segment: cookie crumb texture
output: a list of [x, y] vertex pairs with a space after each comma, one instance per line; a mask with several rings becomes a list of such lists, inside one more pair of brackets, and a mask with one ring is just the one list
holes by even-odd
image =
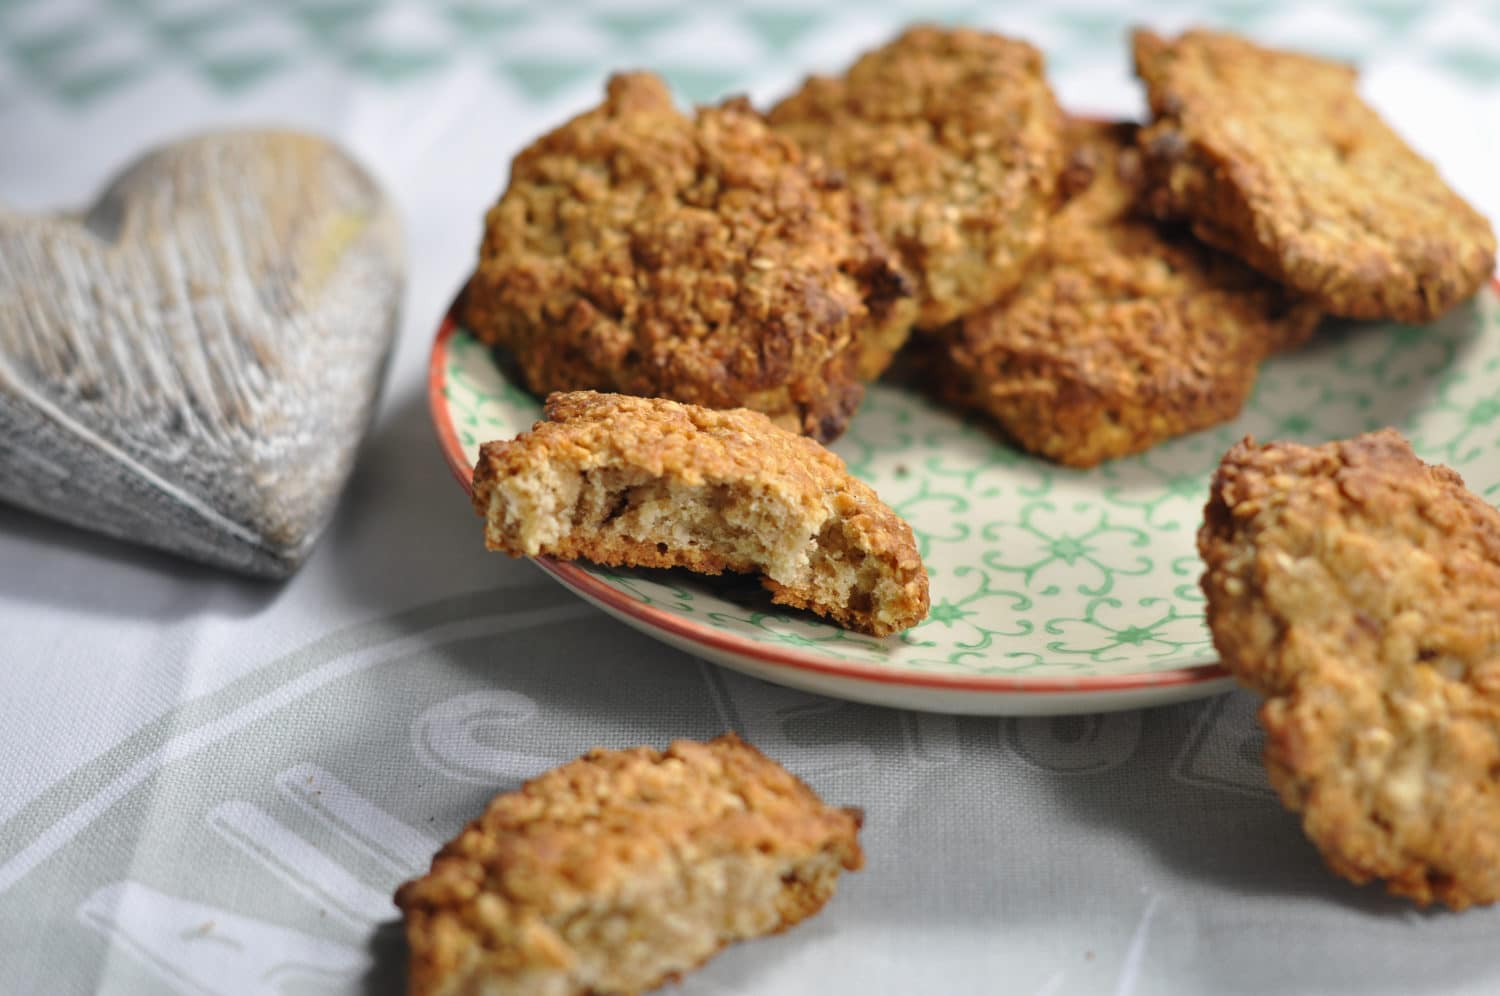
[[1042, 53], [1026, 42], [975, 30], [917, 26], [857, 60], [841, 78], [814, 76], [767, 114], [772, 125], [847, 174], [854, 193], [871, 208], [875, 226], [916, 280], [920, 301], [917, 322], [922, 328], [938, 325], [996, 299], [1019, 279], [1022, 266], [1040, 245], [1062, 162], [1062, 116], [1045, 78]]
[[1049, 459], [1078, 468], [1145, 450], [1166, 439], [1226, 421], [1238, 415], [1254, 384], [1260, 362], [1274, 352], [1300, 344], [1314, 332], [1320, 313], [1307, 299], [1283, 289], [1234, 258], [1203, 245], [1179, 227], [1159, 224], [1136, 211], [1144, 183], [1134, 126], [1076, 120], [1067, 127], [1069, 157], [1063, 176], [1071, 198], [1051, 221], [1046, 239], [1018, 287], [999, 302], [918, 340], [900, 362], [910, 362], [915, 381], [947, 403], [984, 412], [1019, 446]]
[[806, 158], [792, 142], [771, 132], [743, 98], [682, 115], [660, 78], [638, 72], [611, 78], [604, 103], [545, 135], [516, 157], [505, 194], [488, 214], [479, 263], [465, 296], [463, 319], [481, 340], [512, 351], [525, 383], [534, 392], [593, 389], [676, 399], [715, 408], [748, 407], [768, 414], [786, 427], [826, 441], [839, 435], [863, 396], [857, 369], [864, 360], [876, 374], [884, 362], [861, 353], [882, 322], [906, 328], [910, 314], [906, 281], [840, 180]]
[[1261, 47], [1234, 35], [1196, 29], [1170, 41], [1145, 30], [1134, 33], [1136, 71], [1145, 84], [1154, 121], [1141, 138], [1158, 185], [1152, 203], [1160, 214], [1190, 219], [1199, 237], [1239, 256], [1272, 277], [1312, 297], [1331, 315], [1428, 321], [1477, 291], [1494, 270], [1496, 243], [1490, 223], [1447, 186], [1433, 165], [1413, 150], [1357, 94], [1355, 69], [1343, 63]]
[[492, 800], [483, 814], [437, 854], [428, 875], [403, 885], [396, 894], [411, 950], [409, 992], [414, 996], [505, 993], [509, 996], [575, 996], [634, 993], [651, 989], [699, 965], [729, 943], [784, 930], [818, 911], [834, 892], [839, 873], [862, 867], [858, 810], [827, 807], [807, 786], [732, 733], [706, 743], [678, 740], [664, 753], [645, 747], [614, 751], [597, 749]]
[[1500, 899], [1500, 514], [1469, 492], [1452, 469], [1424, 464], [1393, 429], [1315, 447], [1246, 441], [1229, 450], [1214, 480], [1198, 547], [1208, 567], [1202, 581], [1214, 643], [1229, 671], [1267, 697], [1259, 715], [1267, 735], [1265, 762], [1272, 783], [1333, 870], [1357, 883], [1384, 878], [1390, 891], [1425, 905], [1435, 900], [1457, 909]]
[[911, 530], [868, 486], [849, 475], [841, 460], [814, 441], [780, 429], [759, 413], [743, 410], [716, 411], [664, 400], [576, 391], [548, 397], [545, 420], [514, 440], [485, 443], [474, 471], [474, 508], [486, 518], [486, 546], [518, 556], [580, 557], [600, 564], [684, 568], [711, 575], [728, 571], [760, 575], [774, 601], [826, 616], [844, 627], [881, 637], [911, 627], [925, 617], [929, 605], [928, 582]]

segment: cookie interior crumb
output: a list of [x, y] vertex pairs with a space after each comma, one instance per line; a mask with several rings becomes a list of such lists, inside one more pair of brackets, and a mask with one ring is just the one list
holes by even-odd
[[815, 443], [774, 427], [761, 415], [743, 410], [717, 412], [667, 401], [579, 392], [549, 398], [548, 419], [515, 441], [485, 444], [475, 472], [475, 507], [485, 518], [488, 547], [524, 556], [582, 557], [603, 564], [686, 568], [711, 575], [729, 571], [761, 575], [774, 600], [825, 615], [844, 626], [880, 636], [913, 626], [927, 610], [927, 581], [909, 528], [865, 485], [849, 476], [839, 459]]

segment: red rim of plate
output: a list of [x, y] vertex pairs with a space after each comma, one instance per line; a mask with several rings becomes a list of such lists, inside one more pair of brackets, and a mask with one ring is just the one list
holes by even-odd
[[[823, 659], [790, 649], [767, 647], [746, 638], [723, 633], [641, 603], [602, 582], [577, 565], [544, 557], [533, 561], [565, 585], [642, 624], [692, 642], [774, 666], [868, 682], [952, 691], [1047, 694], [1101, 692], [1189, 686], [1221, 681], [1229, 675], [1218, 662], [1126, 675], [1065, 679], [1016, 676], [958, 676], [934, 675], [902, 668]], [[472, 494], [472, 472], [448, 413], [446, 401], [446, 363], [449, 340], [458, 328], [450, 309], [439, 328], [429, 360], [428, 383], [429, 407], [446, 463], [467, 494]], [[1500, 274], [1491, 277], [1490, 288], [1500, 294]]]
[[[1228, 676], [1222, 665], [1214, 663], [1116, 676], [1083, 677], [1068, 679], [1015, 676], [963, 676], [935, 675], [903, 668], [844, 661], [832, 661], [787, 648], [768, 647], [746, 638], [721, 632], [642, 603], [602, 582], [577, 564], [539, 556], [533, 562], [567, 586], [643, 624], [688, 641], [779, 667], [870, 682], [954, 691], [1049, 694], [1121, 691], [1149, 688], [1176, 687], [1220, 681]], [[446, 404], [446, 375], [448, 344], [458, 327], [450, 311], [439, 328], [429, 360], [428, 402], [440, 445], [449, 468], [467, 494], [472, 495], [472, 468], [465, 456]]]

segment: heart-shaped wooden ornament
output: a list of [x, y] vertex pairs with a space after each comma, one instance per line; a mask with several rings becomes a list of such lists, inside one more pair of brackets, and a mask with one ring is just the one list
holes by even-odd
[[396, 211], [371, 178], [345, 154], [324, 139], [290, 132], [256, 131], [204, 135], [156, 149], [127, 169], [84, 215], [33, 217], [0, 212], [0, 498], [83, 527], [254, 575], [284, 577], [304, 561], [334, 505], [369, 422], [395, 331], [405, 276]]

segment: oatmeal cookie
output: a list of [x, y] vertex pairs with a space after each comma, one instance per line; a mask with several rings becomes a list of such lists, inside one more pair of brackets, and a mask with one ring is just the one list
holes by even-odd
[[1018, 287], [1000, 301], [924, 338], [911, 353], [921, 383], [948, 403], [983, 411], [1021, 447], [1062, 464], [1083, 467], [1146, 449], [1163, 440], [1234, 418], [1251, 390], [1260, 361], [1272, 352], [1303, 342], [1318, 323], [1317, 309], [1234, 259], [1201, 244], [1186, 233], [1135, 214], [1143, 176], [1132, 125], [1074, 121], [1068, 125], [1070, 152], [1064, 185], [1077, 191], [1050, 223], [1046, 240]]
[[605, 102], [539, 139], [515, 158], [507, 191], [488, 214], [479, 263], [465, 295], [461, 316], [480, 339], [510, 350], [528, 387], [538, 393], [587, 388], [673, 398], [716, 408], [748, 407], [767, 413], [781, 424], [825, 441], [839, 435], [862, 394], [856, 371], [869, 338], [874, 368], [882, 323], [905, 325], [906, 282], [841, 182], [766, 125], [742, 98], [684, 116], [657, 77], [639, 72], [610, 79]]
[[1500, 897], [1500, 513], [1470, 493], [1452, 469], [1424, 464], [1394, 430], [1381, 431], [1317, 447], [1245, 441], [1228, 451], [1216, 475], [1197, 544], [1208, 567], [1202, 581], [1213, 640], [1228, 670], [1267, 697], [1259, 715], [1267, 735], [1264, 760], [1272, 783], [1333, 870], [1357, 883], [1384, 878], [1389, 889], [1425, 905], [1435, 899], [1458, 909]]
[[840, 871], [861, 868], [860, 811], [826, 806], [807, 786], [732, 733], [706, 743], [678, 740], [664, 753], [645, 747], [614, 751], [597, 749], [499, 796], [434, 858], [429, 874], [402, 886], [396, 894], [411, 948], [409, 992], [414, 996], [481, 993], [547, 996], [634, 993], [654, 987], [700, 965], [730, 943], [784, 930], [818, 911], [834, 893]]
[[916, 278], [920, 301], [917, 324], [934, 327], [996, 299], [1019, 279], [1023, 265], [1041, 243], [1063, 157], [1061, 114], [1043, 74], [1043, 56], [1029, 44], [981, 31], [918, 26], [857, 60], [841, 78], [814, 76], [767, 115], [772, 125], [845, 172], [856, 195], [870, 206], [876, 227]]
[[578, 392], [548, 397], [545, 420], [514, 440], [485, 443], [474, 471], [474, 507], [486, 520], [486, 546], [512, 555], [584, 558], [600, 564], [684, 568], [709, 575], [730, 571], [759, 575], [775, 602], [809, 610], [849, 628], [881, 637], [911, 627], [925, 617], [929, 605], [928, 582], [911, 530], [868, 486], [850, 476], [841, 460], [813, 441], [778, 428], [761, 414], [742, 409], [719, 411], [658, 399]]
[[1490, 223], [1446, 185], [1432, 164], [1410, 148], [1356, 93], [1356, 70], [1342, 63], [1260, 47], [1234, 35], [1198, 30], [1169, 41], [1145, 30], [1134, 34], [1135, 66], [1146, 87], [1155, 121], [1141, 136], [1155, 182], [1152, 206], [1163, 215], [1188, 218], [1201, 239], [1240, 256], [1261, 271], [1311, 297], [1328, 313], [1357, 318], [1389, 318], [1417, 322], [1434, 318], [1481, 287], [1495, 267], [1496, 242]]

